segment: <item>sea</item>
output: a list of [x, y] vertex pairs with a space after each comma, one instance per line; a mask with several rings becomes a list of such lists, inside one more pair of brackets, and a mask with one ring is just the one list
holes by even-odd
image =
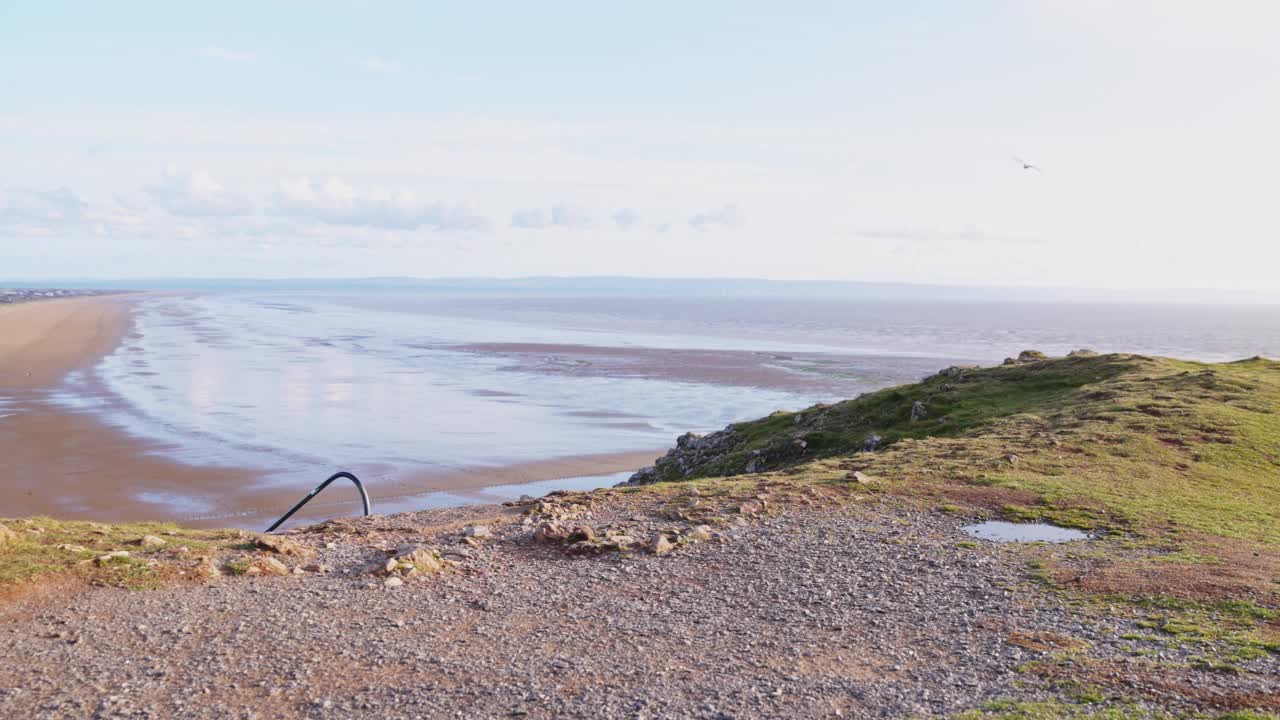
[[[378, 478], [470, 475], [507, 498], [527, 489], [500, 477], [484, 482], [485, 471], [569, 458], [649, 451], [655, 457], [682, 433], [716, 431], [727, 424], [918, 380], [952, 364], [995, 364], [1028, 348], [1055, 355], [1079, 348], [1152, 354], [1215, 362], [1261, 355], [1280, 358], [1280, 307], [1261, 305], [736, 297], [549, 296], [545, 293], [456, 294], [395, 289], [257, 289], [149, 294], [138, 301], [132, 329], [118, 348], [95, 367], [69, 377], [57, 400], [148, 440], [161, 452], [182, 463], [258, 468], [300, 486], [337, 469], [356, 469]], [[596, 475], [541, 478], [528, 489], [584, 488], [616, 483], [634, 467]], [[428, 493], [394, 500], [395, 511], [475, 501], [427, 486]]]

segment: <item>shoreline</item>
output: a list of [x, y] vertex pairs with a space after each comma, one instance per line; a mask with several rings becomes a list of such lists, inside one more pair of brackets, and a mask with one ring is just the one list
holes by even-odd
[[[133, 327], [133, 311], [141, 294], [120, 294], [42, 300], [0, 307], [0, 455], [8, 460], [10, 472], [0, 486], [7, 494], [4, 516], [42, 515], [109, 522], [148, 520], [176, 520], [196, 526], [256, 527], [261, 519], [275, 519], [336, 468], [307, 472], [305, 483], [293, 483], [293, 476], [256, 468], [190, 465], [164, 456], [167, 444], [134, 436], [102, 420], [96, 412], [67, 409], [49, 401], [70, 373], [90, 369], [117, 348]], [[459, 468], [441, 471], [404, 473], [389, 477], [384, 468], [352, 466], [365, 480], [377, 511], [379, 500], [401, 508], [412, 507], [414, 499], [440, 492], [463, 497], [488, 488], [622, 473], [647, 465], [663, 453], [663, 449], [552, 458], [504, 466]], [[358, 509], [355, 491], [349, 487], [332, 490], [295, 516], [305, 520], [326, 517], [343, 508]], [[95, 380], [89, 384], [105, 403], [123, 403]]]

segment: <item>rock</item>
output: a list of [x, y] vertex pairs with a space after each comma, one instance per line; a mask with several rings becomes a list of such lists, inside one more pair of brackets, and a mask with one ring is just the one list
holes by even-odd
[[760, 502], [753, 501], [748, 501], [738, 505], [737, 512], [743, 516], [749, 516], [758, 514], [764, 509]]
[[159, 548], [167, 545], [167, 541], [155, 535], [144, 535], [139, 541], [139, 545], [145, 548]]
[[873, 483], [876, 479], [860, 471], [855, 471], [846, 475], [846, 479], [851, 480], [859, 484], [863, 484], [864, 485]]
[[883, 438], [876, 434], [871, 434], [864, 439], [863, 446], [863, 451], [868, 452], [872, 452], [880, 449], [883, 445]]
[[590, 541], [578, 541], [570, 544], [567, 550], [573, 554], [592, 554], [600, 552], [602, 546]]
[[253, 567], [258, 569], [260, 573], [279, 576], [286, 576], [290, 574], [290, 570], [284, 563], [272, 557], [261, 557], [254, 561]]
[[96, 564], [100, 565], [104, 565], [125, 560], [130, 557], [129, 551], [118, 550], [112, 551], [100, 556], [95, 559]]
[[491, 528], [486, 525], [467, 525], [463, 531], [463, 536], [468, 539], [485, 540], [491, 539], [493, 535]]
[[204, 579], [209, 580], [219, 577], [223, 574], [211, 557], [203, 557], [196, 565], [194, 572], [196, 576]]
[[937, 373], [937, 377], [950, 378], [957, 378], [969, 371], [979, 369], [978, 365], [958, 365], [951, 366], [942, 370]]
[[676, 447], [655, 462], [654, 466], [642, 469], [634, 474], [625, 482], [620, 485], [626, 486], [643, 485], [665, 480], [670, 480], [688, 477], [696, 470], [715, 460], [719, 459], [734, 448], [740, 438], [731, 424], [723, 430], [705, 435], [687, 433], [677, 438]]
[[431, 573], [438, 573], [445, 569], [445, 565], [442, 561], [441, 556], [435, 549], [423, 546], [411, 545], [406, 545], [398, 548], [393, 559], [403, 570], [408, 565], [409, 575], [414, 572]]
[[620, 551], [625, 551], [638, 543], [637, 539], [631, 536], [623, 534], [615, 534], [607, 537], [602, 545], [602, 548]]
[[915, 401], [911, 407], [910, 416], [910, 420], [913, 422], [923, 419], [928, 416], [928, 411], [927, 407], [923, 402]]
[[1047, 355], [1042, 352], [1034, 350], [1025, 350], [1020, 352], [1017, 358], [1017, 363], [1027, 363], [1039, 361], [1047, 359]]
[[1017, 454], [1011, 453], [1006, 454], [1002, 457], [1006, 461], [1011, 465], [1015, 465], [1019, 462], [1020, 458]]
[[1098, 352], [1082, 348], [1073, 350], [1068, 353], [1067, 357], [1071, 358], [1088, 357], [1098, 357]]
[[384, 573], [389, 574], [394, 573], [399, 567], [399, 561], [395, 558], [389, 558], [384, 564], [382, 569]]
[[1001, 364], [1005, 366], [1010, 366], [1018, 364], [1014, 358], [1010, 357], [1006, 357]]
[[663, 555], [672, 551], [676, 547], [664, 533], [657, 533], [652, 538], [648, 546], [649, 552], [656, 555]]
[[313, 554], [312, 550], [298, 542], [282, 536], [274, 535], [260, 535], [254, 539], [254, 547], [283, 555], [298, 556], [309, 556]]
[[580, 525], [572, 528], [567, 539], [571, 542], [589, 542], [595, 540], [595, 533], [593, 527], [586, 525]]
[[17, 533], [13, 531], [4, 525], [0, 525], [0, 546], [17, 542], [20, 537]]
[[565, 541], [569, 536], [570, 530], [559, 523], [555, 521], [549, 521], [541, 524], [534, 533], [534, 540], [538, 542], [547, 543], [560, 543]]
[[78, 553], [81, 552], [85, 552], [87, 549], [83, 546], [71, 544], [60, 544], [55, 547], [61, 550]]
[[619, 484], [619, 486], [626, 486], [645, 485], [658, 482], [660, 478], [658, 476], [656, 468], [652, 466], [648, 466], [640, 469], [627, 480]]
[[383, 586], [390, 588], [396, 588], [404, 585], [404, 581], [400, 577], [394, 576], [390, 576], [383, 581]]
[[683, 534], [683, 539], [690, 542], [698, 542], [711, 540], [713, 537], [713, 532], [709, 525], [699, 525], [690, 529]]

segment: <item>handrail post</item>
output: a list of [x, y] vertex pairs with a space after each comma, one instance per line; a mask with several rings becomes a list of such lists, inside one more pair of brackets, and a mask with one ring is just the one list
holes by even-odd
[[281, 525], [319, 493], [334, 481], [340, 478], [350, 479], [354, 483], [360, 494], [363, 506], [363, 512], [366, 517], [370, 515], [370, 501], [362, 482], [354, 475], [345, 471], [340, 471], [331, 476], [315, 488], [267, 529], [265, 533], [271, 533]]

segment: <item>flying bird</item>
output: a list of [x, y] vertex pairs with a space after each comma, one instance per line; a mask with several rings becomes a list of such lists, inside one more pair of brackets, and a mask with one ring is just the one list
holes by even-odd
[[1042, 174], [1043, 172], [1039, 167], [1017, 156], [1013, 156], [1014, 160], [1021, 165], [1023, 170], [1032, 170], [1038, 173]]

